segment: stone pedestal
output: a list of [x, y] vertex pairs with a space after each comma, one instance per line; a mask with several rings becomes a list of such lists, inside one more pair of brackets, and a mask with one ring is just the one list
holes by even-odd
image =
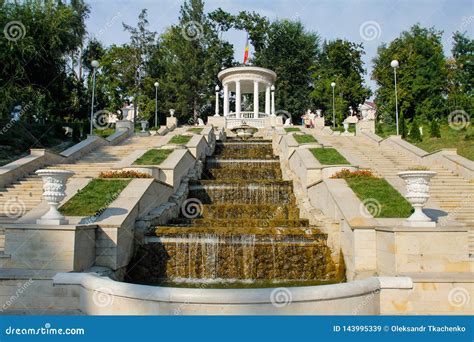
[[134, 130], [134, 126], [132, 121], [126, 120], [120, 120], [116, 122], [116, 131], [122, 131], [127, 130], [131, 132], [135, 131]]
[[214, 127], [221, 128], [225, 128], [225, 117], [219, 116], [209, 116], [207, 121], [207, 125], [211, 125]]
[[272, 116], [274, 115], [270, 116], [270, 121], [272, 126], [275, 127], [282, 127], [283, 125], [283, 118], [280, 116]]
[[369, 132], [375, 133], [375, 120], [361, 120], [356, 123], [356, 135], [360, 135], [362, 131], [371, 131]]
[[325, 125], [324, 117], [316, 117], [314, 120], [314, 124], [316, 128], [323, 128]]
[[9, 255], [10, 259], [1, 267], [5, 268], [71, 271], [79, 272], [93, 266], [95, 260], [96, 242], [96, 232], [97, 226], [93, 225], [85, 225], [81, 226], [71, 225], [61, 225], [53, 226], [49, 225], [27, 224], [12, 224], [5, 226], [5, 254]]
[[177, 118], [175, 117], [167, 117], [166, 120], [166, 127], [171, 130], [177, 127]]

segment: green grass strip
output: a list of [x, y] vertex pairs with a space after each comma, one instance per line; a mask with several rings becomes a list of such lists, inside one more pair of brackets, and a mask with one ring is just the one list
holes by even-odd
[[321, 164], [326, 165], [331, 165], [350, 164], [336, 149], [332, 148], [312, 148], [310, 150], [314, 156]]
[[384, 179], [372, 177], [364, 177], [346, 178], [346, 181], [350, 187], [361, 201], [365, 204], [367, 211], [373, 216], [377, 218], [406, 218], [410, 216], [412, 212], [412, 208], [409, 202], [394, 188]]
[[296, 127], [288, 127], [284, 128], [286, 132], [300, 132], [300, 128]]
[[191, 132], [196, 134], [200, 134], [203, 130], [203, 128], [190, 128], [186, 131]]
[[317, 141], [312, 135], [306, 134], [301, 135], [295, 134], [293, 134], [294, 139], [300, 144], [311, 143], [317, 143]]
[[158, 165], [162, 163], [173, 151], [174, 150], [168, 149], [153, 149], [149, 150], [145, 153], [132, 164], [136, 165]]
[[191, 138], [191, 136], [185, 135], [174, 135], [169, 142], [171, 144], [185, 144], [189, 142]]
[[80, 190], [67, 202], [59, 209], [63, 215], [72, 216], [92, 216], [108, 207], [119, 195], [124, 188], [128, 185], [131, 180], [129, 179], [115, 179], [111, 180], [101, 179], [93, 179], [87, 186]]

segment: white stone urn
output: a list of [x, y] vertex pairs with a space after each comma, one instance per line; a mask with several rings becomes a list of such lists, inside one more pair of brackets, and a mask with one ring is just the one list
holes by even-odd
[[406, 183], [407, 192], [405, 196], [415, 210], [413, 214], [405, 221], [404, 225], [414, 227], [435, 227], [436, 223], [431, 220], [422, 210], [429, 198], [429, 185], [430, 179], [436, 175], [437, 172], [425, 170], [408, 170], [410, 171], [399, 172], [398, 176], [402, 178]]
[[52, 225], [61, 225], [69, 223], [62, 214], [57, 209], [61, 201], [65, 198], [66, 194], [65, 192], [67, 180], [74, 175], [74, 172], [65, 170], [49, 169], [42, 169], [35, 172], [38, 175], [42, 177], [43, 183], [43, 196], [50, 206], [50, 210], [37, 221], [37, 224]]
[[174, 117], [175, 111], [175, 109], [171, 109], [169, 110], [170, 116], [170, 117]]
[[146, 130], [148, 123], [146, 120], [141, 120], [140, 123], [142, 131], [141, 129], [142, 134], [143, 133], [146, 133]]
[[348, 132], [349, 124], [349, 123], [345, 121], [343, 122], [344, 132], [346, 134], [350, 133]]

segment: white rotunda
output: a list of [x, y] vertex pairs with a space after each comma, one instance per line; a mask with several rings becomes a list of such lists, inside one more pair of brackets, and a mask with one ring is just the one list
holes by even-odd
[[[218, 78], [222, 84], [224, 101], [223, 109], [226, 128], [232, 128], [237, 127], [245, 123], [250, 126], [260, 128], [268, 127], [274, 125], [277, 121], [275, 117], [275, 86], [274, 86], [277, 76], [274, 71], [264, 68], [252, 66], [244, 66], [240, 67], [234, 67], [223, 70], [218, 74]], [[242, 109], [242, 97], [246, 94], [253, 94], [253, 104], [251, 112]], [[219, 116], [219, 97], [216, 93], [216, 113], [215, 117]], [[232, 93], [235, 98], [235, 106], [232, 111], [230, 100]], [[261, 100], [265, 104], [261, 106]]]

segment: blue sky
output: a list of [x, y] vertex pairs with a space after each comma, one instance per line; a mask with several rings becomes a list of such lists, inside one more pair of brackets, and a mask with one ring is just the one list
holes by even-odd
[[[467, 31], [472, 38], [474, 30], [474, 0], [310, 0], [206, 0], [205, 5], [206, 11], [211, 11], [220, 7], [224, 10], [234, 14], [242, 10], [257, 12], [273, 20], [283, 18], [300, 20], [308, 30], [316, 32], [324, 39], [344, 38], [351, 41], [364, 43], [366, 54], [364, 58], [365, 66], [369, 75], [372, 68], [371, 60], [375, 56], [377, 47], [384, 42], [389, 42], [416, 22], [424, 26], [432, 26], [444, 32], [443, 41], [446, 55], [450, 55], [452, 31]], [[87, 23], [89, 33], [96, 35], [105, 45], [126, 43], [129, 35], [123, 31], [122, 22], [135, 25], [141, 8], [147, 8], [150, 22], [150, 29], [161, 33], [169, 26], [177, 22], [182, 0], [90, 0], [91, 13]], [[234, 45], [236, 59], [242, 59], [245, 41], [245, 32], [232, 31], [223, 36]], [[375, 84], [367, 74], [366, 81], [372, 89], [375, 89]]]

